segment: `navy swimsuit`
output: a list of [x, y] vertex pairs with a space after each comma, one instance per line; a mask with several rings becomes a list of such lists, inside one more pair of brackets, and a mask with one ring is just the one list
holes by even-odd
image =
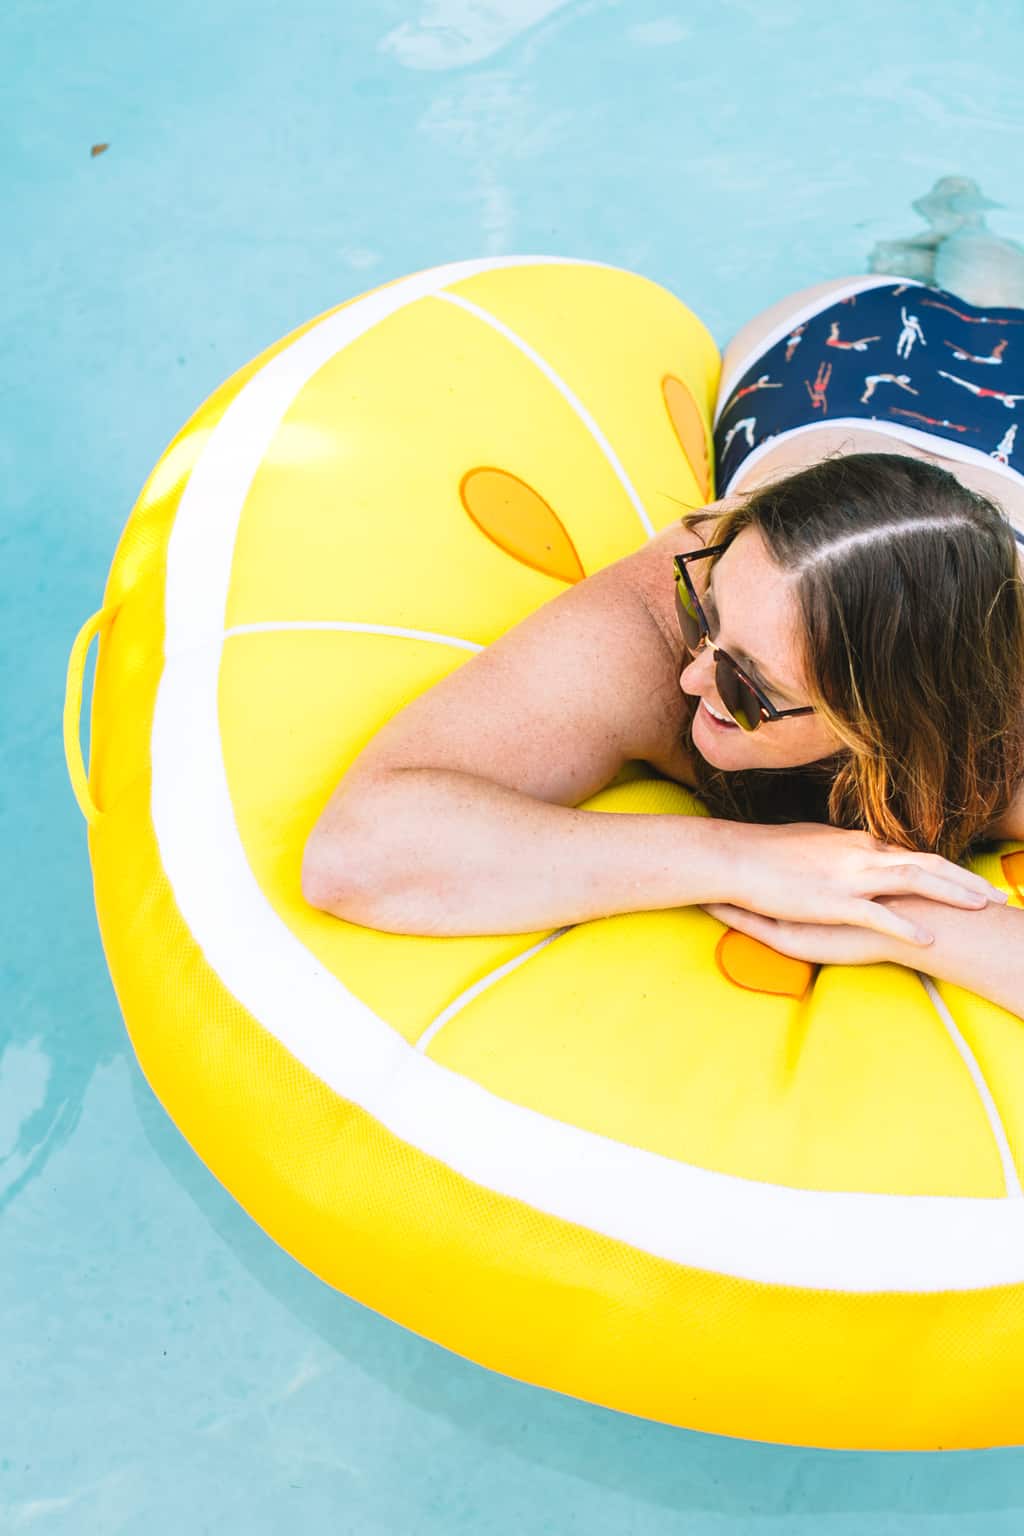
[[951, 293], [906, 279], [866, 278], [816, 312], [812, 305], [767, 336], [754, 360], [722, 380], [715, 420], [715, 447], [718, 496], [726, 495], [740, 468], [761, 457], [768, 446], [793, 433], [828, 426], [864, 424], [952, 459], [978, 463], [1024, 485], [1024, 431], [1018, 430], [1018, 417], [1024, 422], [1024, 309], [978, 309]]

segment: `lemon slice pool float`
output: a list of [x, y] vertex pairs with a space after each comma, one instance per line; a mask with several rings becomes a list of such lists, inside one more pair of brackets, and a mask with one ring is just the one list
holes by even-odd
[[[997, 1006], [894, 965], [812, 968], [773, 953], [693, 907], [622, 915], [537, 934], [436, 939], [371, 931], [308, 907], [299, 890], [303, 844], [340, 775], [393, 713], [546, 601], [709, 499], [708, 430], [720, 359], [709, 333], [680, 300], [643, 277], [591, 262], [511, 258], [460, 263], [409, 276], [337, 308], [288, 336], [218, 388], [169, 447], [146, 484], [118, 545], [101, 611], [82, 629], [71, 656], [64, 728], [72, 781], [86, 817], [102, 940], [135, 1051], [151, 1087], [204, 1162], [278, 1244], [331, 1285], [450, 1349], [503, 1373], [621, 1410], [716, 1433], [835, 1447], [974, 1447], [1024, 1441], [1024, 1024]], [[604, 812], [703, 814], [683, 788], [634, 763], [585, 807]], [[974, 866], [1021, 901], [1024, 851], [1004, 844]], [[87, 648], [99, 633], [88, 777], [76, 734]]]

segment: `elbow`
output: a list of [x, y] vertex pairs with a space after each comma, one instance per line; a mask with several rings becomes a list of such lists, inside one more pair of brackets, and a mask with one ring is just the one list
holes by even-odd
[[328, 837], [322, 827], [317, 826], [307, 839], [303, 852], [300, 882], [303, 899], [312, 907], [335, 916], [344, 916], [356, 892], [356, 877], [361, 863], [350, 848], [340, 842], [337, 836]]
[[314, 908], [323, 909], [330, 903], [327, 894], [327, 882], [322, 840], [315, 828], [306, 841], [303, 853], [301, 868], [301, 893], [306, 903]]

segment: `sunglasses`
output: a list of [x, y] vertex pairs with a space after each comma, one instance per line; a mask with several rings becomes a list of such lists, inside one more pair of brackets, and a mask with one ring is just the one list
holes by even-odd
[[686, 567], [691, 562], [725, 552], [729, 544], [717, 545], [674, 557], [676, 610], [683, 640], [688, 650], [695, 656], [707, 644], [715, 657], [715, 681], [720, 698], [731, 718], [747, 732], [753, 732], [763, 723], [790, 717], [815, 713], [812, 705], [782, 710], [777, 709], [737, 663], [711, 639], [709, 625]]

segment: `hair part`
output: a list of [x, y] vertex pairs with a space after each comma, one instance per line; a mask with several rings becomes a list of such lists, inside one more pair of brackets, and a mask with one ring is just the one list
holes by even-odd
[[699, 790], [715, 814], [760, 821], [818, 820], [865, 831], [892, 844], [960, 859], [1007, 810], [1024, 779], [1024, 588], [1012, 526], [998, 507], [937, 466], [906, 454], [839, 454], [753, 491], [724, 515], [705, 509], [682, 518], [687, 528], [715, 520], [715, 542], [729, 544], [747, 526], [758, 529], [774, 562], [794, 575], [809, 699], [842, 744], [833, 756], [800, 769], [715, 770], [692, 745], [692, 714], [686, 739], [696, 764]]

